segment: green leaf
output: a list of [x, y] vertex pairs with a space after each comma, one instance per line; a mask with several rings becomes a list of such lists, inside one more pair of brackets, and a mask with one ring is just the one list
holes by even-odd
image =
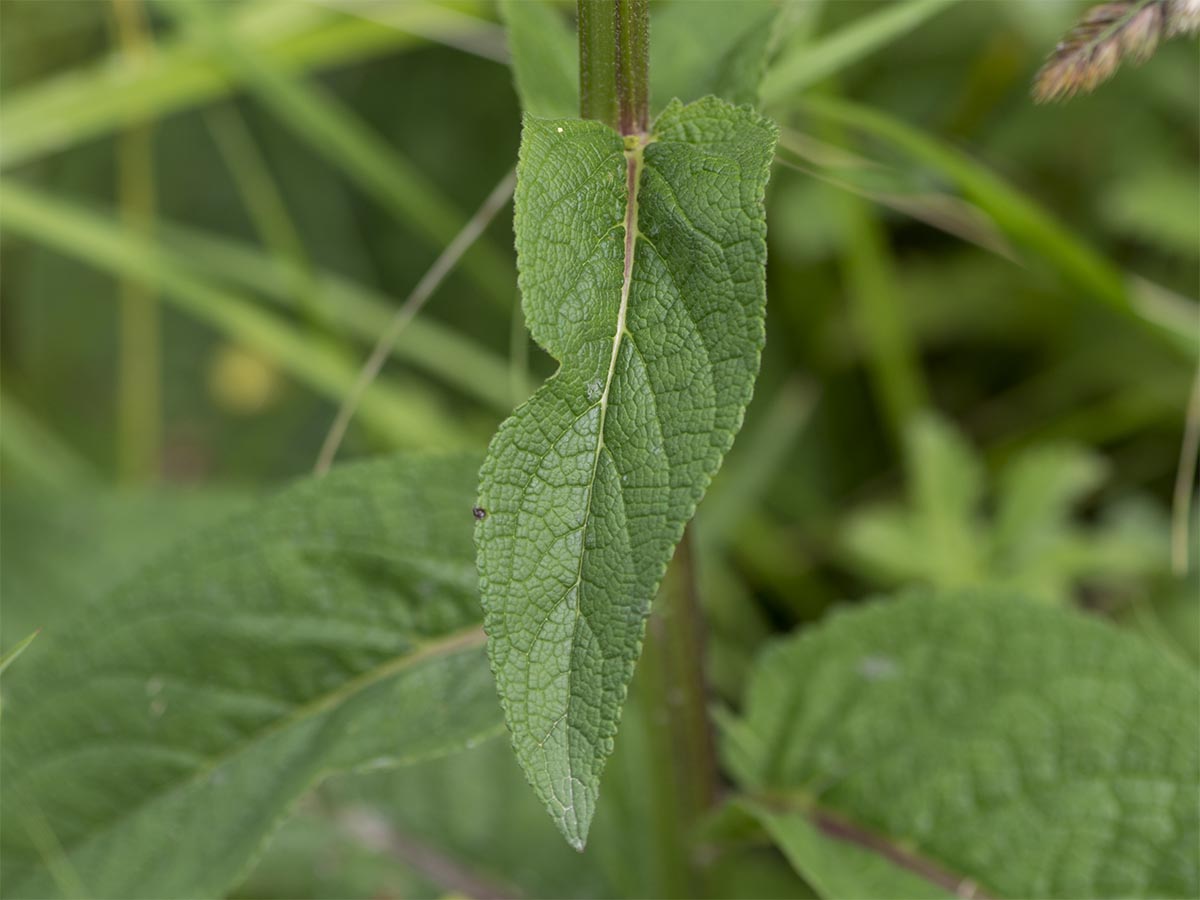
[[601, 770], [610, 751], [652, 598], [676, 543], [741, 423], [756, 375], [763, 340], [765, 235], [763, 196], [777, 129], [758, 113], [710, 98], [685, 107], [674, 102], [655, 123], [646, 144], [590, 121], [525, 119], [516, 198], [516, 239], [525, 316], [535, 339], [562, 363], [559, 372], [500, 428], [482, 469], [479, 505], [487, 512], [476, 531], [490, 656], [520, 763], [568, 841], [582, 847], [594, 810]]
[[[562, 841], [523, 779], [507, 741], [491, 740], [464, 752], [406, 768], [333, 778], [321, 787], [322, 812], [331, 819], [358, 832], [373, 832], [393, 847], [413, 849], [396, 854], [396, 866], [414, 884], [385, 895], [401, 897], [522, 897], [585, 898], [623, 896], [603, 873], [604, 855], [592, 852], [581, 857]], [[258, 897], [267, 886], [261, 878], [255, 878]], [[362, 896], [380, 895], [379, 886]]]
[[[886, 860], [941, 891], [968, 896], [973, 889], [993, 897], [1191, 897], [1200, 891], [1196, 852], [1200, 821], [1195, 799], [1200, 788], [1200, 682], [1192, 671], [1133, 637], [1083, 615], [1028, 603], [1015, 594], [980, 591], [947, 595], [917, 593], [847, 612], [766, 652], [751, 680], [743, 718], [726, 723], [724, 752], [735, 777], [802, 873], [821, 887], [828, 868], [821, 846], [831, 837]], [[849, 869], [825, 896], [881, 897], [912, 893], [905, 888], [853, 883]], [[822, 833], [823, 841], [803, 833], [806, 823]]]
[[[370, 846], [385, 845], [393, 860], [391, 876], [353, 894], [350, 885], [330, 885], [323, 894], [300, 894], [312, 880], [297, 875], [319, 867], [329, 876], [332, 852], [315, 859], [312, 853], [273, 839], [260, 869], [238, 891], [248, 897], [335, 896], [592, 898], [690, 896], [687, 884], [671, 878], [670, 822], [678, 807], [671, 779], [661, 777], [664, 762], [669, 774], [675, 748], [657, 705], [650, 702], [644, 667], [633, 681], [623, 717], [621, 739], [605, 772], [605, 797], [589, 835], [587, 852], [581, 855], [568, 847], [530, 789], [507, 740], [489, 740], [461, 753], [407, 767], [336, 776], [322, 784], [304, 810], [334, 823], [353, 824], [355, 833], [373, 835]], [[285, 826], [283, 838], [313, 831], [312, 822], [298, 821]], [[743, 896], [766, 897], [766, 893], [742, 891]], [[720, 849], [706, 843], [710, 856]], [[793, 885], [798, 879], [787, 866]]]
[[925, 415], [914, 420], [906, 436], [906, 466], [909, 473], [915, 511], [925, 525], [923, 537], [941, 580], [950, 585], [972, 583], [978, 576], [979, 567], [978, 524], [975, 519], [985, 483], [983, 466], [964, 437], [947, 422], [931, 415]]
[[[930, 900], [957, 896], [953, 891], [949, 891], [894, 862], [882, 853], [839, 839], [824, 831], [805, 813], [775, 808], [768, 804], [741, 800], [741, 806], [754, 816], [796, 869], [822, 898], [853, 898], [857, 900]], [[826, 820], [827, 827], [833, 828], [832, 820]]]
[[6, 894], [43, 897], [72, 891], [91, 897], [219, 896], [235, 882], [300, 793], [329, 771], [400, 763], [446, 753], [496, 729], [499, 716], [482, 650], [469, 523], [476, 457], [401, 457], [337, 470], [324, 479], [303, 482], [174, 552], [39, 641], [34, 654], [5, 678], [5, 725], [0, 746], [4, 791], [2, 844]]
[[553, 118], [577, 115], [579, 107], [579, 67], [575, 36], [559, 8], [542, 0], [500, 0], [499, 9], [506, 26], [515, 84], [523, 111], [539, 117]]
[[[272, 838], [264, 853], [247, 879], [226, 895], [229, 900], [316, 900], [326, 898], [345, 900], [366, 900], [383, 897], [441, 897], [435, 885], [413, 874], [394, 859], [388, 848], [374, 847], [336, 821], [316, 801], [322, 797], [302, 800], [297, 806], [297, 812], [286, 821]], [[404, 770], [423, 771], [423, 765]], [[319, 791], [325, 793], [325, 784]]]
[[[916, 419], [907, 434], [908, 503], [872, 506], [852, 517], [846, 532], [846, 549], [882, 584], [899, 585], [915, 581], [946, 588], [998, 583], [1051, 603], [1068, 603], [1078, 585], [1102, 575], [1110, 590], [1118, 579], [1142, 579], [1166, 570], [1164, 517], [1156, 507], [1131, 502], [1111, 506], [1096, 522], [1086, 526], [1074, 515], [1079, 504], [1099, 487], [1108, 473], [1104, 460], [1085, 448], [1069, 444], [1037, 445], [1014, 456], [998, 474], [992, 498], [987, 497], [983, 462], [975, 451], [949, 423], [930, 415]], [[990, 499], [995, 513], [985, 516], [985, 499]]]
[[984, 484], [983, 465], [962, 436], [942, 420], [926, 414], [914, 420], [905, 435], [905, 457], [909, 486], [909, 504], [905, 507], [887, 505], [870, 508], [851, 519], [847, 534], [847, 544], [852, 554], [887, 584], [919, 579], [947, 588], [978, 583], [982, 578], [985, 550], [977, 517]]
[[[208, 527], [248, 507], [252, 497], [208, 485], [203, 489], [113, 490], [96, 487], [64, 489], [38, 488], [15, 480], [5, 486], [0, 515], [0, 615], [0, 647], [7, 649], [11, 639], [41, 628], [52, 635], [90, 602], [94, 602], [133, 576], [189, 533]], [[4, 431], [8, 430], [6, 406]]]
[[703, 3], [674, 3], [656, 12], [653, 21], [653, 40], [651, 44], [651, 100], [661, 105], [674, 98], [687, 102], [712, 94], [736, 104], [755, 104], [765, 69], [768, 45], [780, 7], [770, 0], [708, 0]]

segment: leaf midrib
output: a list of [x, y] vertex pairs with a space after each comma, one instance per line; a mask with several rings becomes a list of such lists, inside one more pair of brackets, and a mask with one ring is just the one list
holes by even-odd
[[361, 674], [330, 691], [318, 696], [265, 726], [225, 751], [216, 755], [184, 777], [169, 783], [143, 797], [119, 815], [102, 822], [82, 833], [78, 839], [62, 845], [64, 851], [75, 850], [138, 814], [153, 801], [167, 794], [209, 777], [212, 773], [251, 746], [306, 720], [315, 718], [333, 709], [374, 685], [432, 658], [452, 655], [484, 644], [486, 638], [481, 626], [475, 625], [452, 633], [440, 639], [416, 644], [408, 654], [395, 657]]
[[[645, 166], [645, 147], [655, 140], [651, 135], [625, 136], [624, 157], [626, 161], [626, 202], [622, 223], [624, 239], [622, 282], [612, 350], [602, 392], [596, 405], [599, 409], [596, 444], [585, 502], [578, 567], [572, 590], [579, 590], [583, 582], [583, 568], [586, 555], [586, 537], [591, 518], [593, 493], [601, 456], [605, 449], [604, 433], [609, 398], [624, 337], [629, 334], [626, 324], [637, 241], [641, 236], [638, 225], [640, 179]], [[568, 788], [570, 805], [562, 810], [564, 820], [568, 809], [575, 811], [574, 785], [577, 779], [571, 751], [572, 731], [567, 727]], [[566, 682], [566, 709], [551, 728], [555, 728], [569, 715], [573, 700], [572, 687], [574, 667], [568, 666]], [[576, 636], [582, 620], [582, 604], [577, 596], [572, 638]], [[583, 850], [584, 836], [576, 826], [569, 840], [576, 849]]]

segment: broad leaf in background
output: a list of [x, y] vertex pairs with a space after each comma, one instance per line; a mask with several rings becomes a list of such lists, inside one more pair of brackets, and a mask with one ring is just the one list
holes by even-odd
[[926, 415], [914, 421], [905, 439], [909, 498], [906, 505], [883, 505], [865, 510], [850, 520], [845, 541], [850, 554], [883, 584], [896, 585], [916, 581], [943, 588], [1002, 583], [1049, 603], [1067, 603], [1080, 584], [1103, 576], [1108, 585], [1137, 581], [1164, 571], [1167, 565], [1165, 523], [1157, 509], [1130, 501], [1107, 510], [1098, 525], [1086, 526], [1074, 518], [1074, 509], [1100, 486], [1108, 474], [1104, 460], [1081, 446], [1042, 444], [1014, 456], [998, 475], [992, 516], [984, 515], [985, 479], [983, 462], [951, 424]]
[[[632, 683], [619, 742], [605, 775], [605, 798], [590, 833], [587, 852], [579, 855], [564, 842], [528, 785], [506, 740], [489, 740], [464, 752], [406, 767], [337, 776], [326, 781], [299, 804], [297, 813], [272, 841], [260, 863], [235, 894], [247, 897], [432, 897], [448, 895], [471, 897], [672, 897], [696, 895], [679, 881], [669, 843], [670, 790], [663, 791], [656, 758], [671, 766], [674, 744], [658, 745], [669, 733], [650, 734], [663, 720], [657, 709], [641, 703], [638, 680], [645, 670]], [[803, 897], [804, 884], [770, 844], [757, 841], [751, 847], [738, 838], [704, 842], [706, 896]]]
[[657, 119], [647, 140], [622, 137], [599, 122], [526, 118], [518, 172], [515, 229], [524, 312], [534, 338], [562, 364], [557, 374], [503, 425], [492, 442], [481, 473], [477, 543], [490, 655], [520, 763], [569, 842], [582, 848], [653, 596], [677, 541], [739, 427], [752, 391], [764, 337], [765, 275], [764, 191], [776, 135], [775, 125], [752, 111], [709, 98], [685, 107], [675, 102]]
[[499, 715], [482, 650], [469, 522], [476, 458], [400, 457], [336, 471], [323, 480], [304, 482], [181, 548], [37, 642], [5, 678], [5, 723], [0, 750], [4, 787], [2, 850], [5, 894], [43, 897], [65, 892], [94, 897], [219, 896], [235, 881], [297, 797], [325, 772], [404, 762], [450, 752], [497, 728]]
[[[301, 805], [299, 814], [283, 828], [250, 878], [237, 889], [239, 896], [262, 897], [282, 889], [297, 897], [318, 879], [326, 882], [325, 897], [399, 897], [593, 897], [618, 895], [599, 869], [597, 854], [578, 855], [562, 841], [525, 782], [506, 741], [490, 740], [466, 752], [404, 768], [331, 778]], [[373, 851], [374, 860], [364, 859], [364, 851]]]
[[[725, 722], [724, 751], [730, 768], [758, 814], [804, 875], [820, 887], [826, 871], [820, 835], [849, 842], [931, 883], [930, 892], [1001, 897], [1191, 897], [1200, 890], [1196, 849], [1200, 828], [1196, 799], [1200, 784], [1200, 684], [1194, 672], [1111, 626], [1075, 613], [1034, 604], [1008, 592], [979, 591], [964, 595], [914, 593], [837, 615], [826, 624], [775, 646], [763, 656], [751, 680], [743, 717]], [[846, 882], [855, 870], [840, 867], [840, 881], [826, 896], [894, 897], [896, 885]]]
[[51, 640], [61, 623], [133, 576], [182, 538], [246, 508], [251, 501], [246, 495], [214, 488], [206, 490], [117, 490], [92, 487], [65, 492], [16, 483], [6, 485], [0, 516], [0, 621], [4, 622], [0, 643], [4, 648], [35, 629], [46, 629]]
[[384, 848], [378, 847], [349, 832], [328, 814], [317, 794], [303, 798], [272, 838], [247, 879], [225, 895], [230, 900], [315, 900], [327, 898], [342, 900], [372, 900], [376, 898], [439, 897], [435, 887], [409, 870]]

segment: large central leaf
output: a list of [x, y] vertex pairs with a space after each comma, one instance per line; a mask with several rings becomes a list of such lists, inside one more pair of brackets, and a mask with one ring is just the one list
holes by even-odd
[[647, 135], [624, 138], [598, 122], [525, 118], [516, 197], [516, 242], [525, 314], [535, 339], [562, 363], [559, 371], [500, 428], [483, 467], [477, 541], [490, 654], [518, 758], [567, 840], [582, 848], [653, 595], [684, 528], [739, 427], [752, 390], [764, 338], [765, 252], [764, 190], [776, 135], [775, 126], [753, 111], [709, 98], [690, 105], [670, 104]]

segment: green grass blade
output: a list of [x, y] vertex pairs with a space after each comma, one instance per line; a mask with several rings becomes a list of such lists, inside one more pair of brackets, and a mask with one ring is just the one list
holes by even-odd
[[[349, 109], [343, 106], [330, 95], [279, 70], [250, 45], [239, 40], [236, 30], [230, 29], [205, 0], [190, 0], [171, 6], [181, 23], [192, 27], [207, 40], [223, 64], [290, 129], [428, 243], [440, 249], [454, 239], [468, 218], [440, 193], [416, 167], [363, 124]], [[483, 292], [507, 310], [515, 296], [515, 271], [512, 260], [491, 245], [481, 242], [464, 256], [461, 265]]]
[[[19, 234], [118, 275], [139, 278], [152, 285], [184, 312], [204, 321], [266, 356], [320, 393], [336, 401], [353, 385], [357, 370], [355, 362], [332, 347], [300, 333], [283, 319], [258, 309], [252, 302], [204, 282], [167, 250], [118, 225], [112, 218], [102, 217], [8, 180], [0, 182], [0, 200], [3, 204], [3, 228], [10, 233]], [[365, 424], [390, 441], [404, 446], [466, 446], [476, 441], [425, 392], [375, 383], [363, 398], [360, 414]]]
[[[237, 82], [212, 61], [213, 54], [197, 38], [165, 41], [154, 55], [136, 59], [115, 55], [7, 95], [0, 113], [0, 167], [9, 168], [116, 130], [132, 115], [160, 116], [194, 107], [236, 91]], [[231, 15], [230, 28], [281, 72], [298, 73], [366, 59], [425, 43], [420, 35], [451, 35], [462, 40], [495, 26], [462, 14], [447, 19], [447, 11], [431, 3], [411, 2], [399, 7], [386, 24], [344, 15], [314, 4], [291, 2], [262, 2], [239, 5]]]
[[269, 165], [244, 119], [233, 104], [209, 111], [206, 122], [240, 195], [245, 209], [259, 237], [289, 275], [288, 293], [297, 297], [305, 319], [316, 322], [318, 299], [311, 264], [278, 185]]
[[1190, 323], [1176, 313], [1162, 314], [1155, 305], [1134, 302], [1125, 274], [1068, 231], [1048, 213], [970, 156], [881, 111], [838, 99], [808, 97], [802, 103], [804, 110], [820, 118], [845, 125], [891, 146], [931, 168], [955, 185], [966, 197], [992, 217], [998, 227], [1025, 252], [1043, 260], [1065, 280], [1090, 297], [1127, 316], [1161, 338], [1185, 359], [1194, 361], [1200, 354], [1192, 315]]
[[[160, 305], [152, 290], [138, 280], [119, 279], [116, 406], [116, 467], [119, 480], [126, 484], [152, 482], [160, 476], [163, 454], [162, 338]], [[122, 223], [139, 232], [151, 234], [157, 214], [159, 180], [156, 163], [155, 121], [140, 114], [128, 119], [115, 141], [117, 199]], [[108, 5], [116, 46], [124, 56], [135, 58], [154, 54], [155, 39], [144, 8], [137, 0], [114, 0]]]
[[791, 45], [769, 69], [764, 79], [761, 92], [763, 104], [768, 107], [783, 103], [798, 92], [856, 62], [908, 33], [942, 10], [954, 4], [959, 0], [907, 0], [888, 4], [878, 12], [861, 19], [814, 44]]

